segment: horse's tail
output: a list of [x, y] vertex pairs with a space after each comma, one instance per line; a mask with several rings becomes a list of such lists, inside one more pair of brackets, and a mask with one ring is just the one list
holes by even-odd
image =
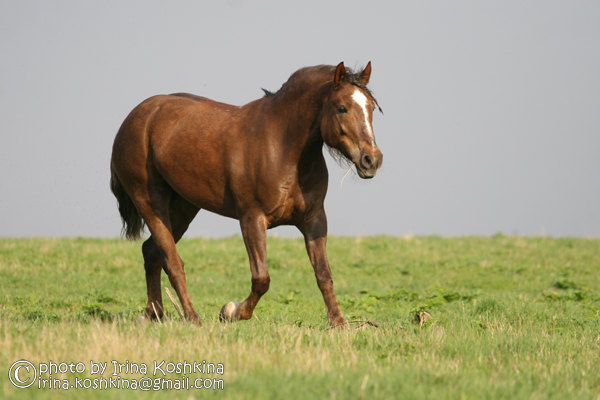
[[145, 224], [140, 214], [119, 180], [117, 175], [111, 165], [111, 177], [110, 184], [111, 190], [117, 199], [119, 212], [123, 223], [122, 233], [128, 240], [133, 240], [139, 239]]

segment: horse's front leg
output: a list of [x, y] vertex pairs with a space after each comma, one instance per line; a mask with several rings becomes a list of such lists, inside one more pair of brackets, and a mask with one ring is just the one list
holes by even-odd
[[314, 269], [318, 286], [323, 296], [328, 315], [329, 325], [333, 327], [343, 325], [344, 321], [334, 290], [331, 272], [327, 257], [326, 249], [327, 235], [327, 219], [323, 209], [317, 215], [306, 221], [299, 227], [304, 236], [307, 252]]
[[223, 322], [227, 321], [246, 320], [251, 318], [254, 310], [259, 300], [269, 289], [270, 279], [267, 268], [266, 237], [267, 222], [263, 214], [258, 213], [246, 215], [240, 220], [240, 224], [243, 237], [249, 258], [252, 279], [251, 294], [242, 302], [230, 302], [224, 305], [220, 313], [220, 320]]

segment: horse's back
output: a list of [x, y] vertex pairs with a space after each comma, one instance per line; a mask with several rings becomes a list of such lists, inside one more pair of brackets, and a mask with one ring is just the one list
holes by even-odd
[[113, 151], [113, 164], [121, 166], [121, 171], [128, 170], [139, 178], [136, 180], [142, 182], [153, 177], [167, 182], [170, 187], [191, 203], [199, 207], [227, 215], [232, 215], [226, 200], [226, 189], [231, 163], [235, 156], [232, 151], [238, 141], [239, 107], [217, 102], [207, 98], [185, 93], [178, 93], [170, 95], [159, 95], [148, 98], [138, 105], [125, 120], [118, 133]]
[[171, 94], [171, 96], [187, 98], [198, 101], [208, 101], [211, 100], [205, 97], [193, 94], [182, 92], [177, 92], [179, 93], [175, 93]]
[[186, 93], [176, 93], [169, 95], [155, 95], [145, 100], [133, 109], [123, 123], [117, 134], [115, 145], [119, 142], [135, 142], [139, 145], [143, 143], [148, 144], [152, 147], [159, 146], [166, 141], [170, 142], [177, 136], [183, 135], [188, 137], [193, 134], [197, 139], [204, 137], [204, 141], [208, 140], [213, 141], [231, 126], [232, 122], [236, 119], [236, 112], [239, 107], [215, 101], [204, 97]]
[[168, 95], [169, 96], [188, 99], [196, 101], [196, 102], [210, 104], [214, 106], [217, 106], [225, 110], [229, 111], [237, 109], [240, 107], [229, 104], [217, 101], [206, 97], [184, 92], [179, 92]]

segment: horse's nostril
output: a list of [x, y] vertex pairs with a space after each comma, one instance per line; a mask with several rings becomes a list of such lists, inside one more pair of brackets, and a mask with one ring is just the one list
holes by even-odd
[[363, 158], [363, 166], [366, 168], [371, 168], [373, 165], [372, 158], [368, 155], [364, 155]]

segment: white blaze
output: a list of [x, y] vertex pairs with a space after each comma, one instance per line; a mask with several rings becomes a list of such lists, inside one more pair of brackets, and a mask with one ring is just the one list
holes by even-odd
[[352, 98], [361, 108], [363, 112], [364, 120], [367, 131], [370, 138], [370, 143], [373, 148], [375, 146], [374, 137], [371, 125], [368, 118], [368, 113], [367, 108], [368, 100], [365, 94], [359, 89], [356, 87], [354, 93], [352, 94]]

